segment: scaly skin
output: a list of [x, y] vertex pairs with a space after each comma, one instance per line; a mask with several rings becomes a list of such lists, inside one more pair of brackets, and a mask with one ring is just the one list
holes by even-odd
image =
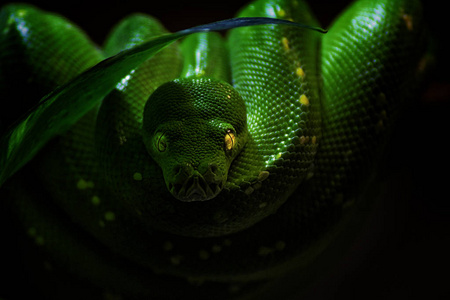
[[[8, 182], [7, 189], [13, 212], [17, 214], [25, 230], [58, 273], [61, 268], [88, 280], [98, 287], [130, 299], [152, 296], [158, 299], [191, 295], [201, 299], [237, 296], [287, 271], [307, 265], [329, 244], [368, 180], [388, 138], [396, 116], [416, 82], [417, 68], [424, 46], [421, 8], [417, 1], [403, 0], [361, 1], [346, 9], [325, 36], [312, 31], [285, 26], [268, 25], [233, 29], [226, 44], [217, 33], [203, 33], [186, 38], [180, 46], [172, 45], [133, 71], [95, 108], [63, 135], [55, 139], [20, 173]], [[121, 22], [112, 32], [101, 52], [70, 22], [28, 6], [12, 6], [2, 9], [0, 91], [31, 101], [24, 105], [31, 107], [47, 92], [103, 59], [166, 31], [158, 22], [146, 15], [133, 15]], [[239, 16], [264, 16], [317, 25], [306, 4], [301, 1], [255, 1], [242, 10]], [[9, 114], [0, 114], [3, 124], [8, 124], [20, 114], [21, 104]], [[27, 83], [29, 88], [18, 88]]]

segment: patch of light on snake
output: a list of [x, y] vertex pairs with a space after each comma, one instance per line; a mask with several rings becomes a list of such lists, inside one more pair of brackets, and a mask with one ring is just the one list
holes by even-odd
[[[17, 29], [20, 33], [23, 38], [24, 42], [28, 42], [29, 34], [29, 28], [30, 27], [26, 26], [26, 23], [23, 19], [27, 13], [27, 11], [22, 9], [18, 9], [20, 10], [17, 10], [17, 17], [13, 17], [11, 16], [8, 20], [8, 24], [18, 23], [17, 24]], [[5, 31], [6, 31], [8, 27], [5, 27]]]
[[275, 10], [279, 11], [279, 6], [277, 10], [275, 7], [271, 6], [267, 6], [266, 9], [266, 13], [268, 17], [276, 18], [276, 14]]
[[129, 80], [133, 77], [130, 75], [134, 74], [135, 70], [132, 70], [130, 73], [123, 78], [122, 79], [116, 86], [116, 90], [117, 89], [121, 91], [126, 90], [124, 89], [128, 86]]
[[24, 21], [19, 21], [18, 26], [17, 24], [17, 29], [20, 33], [23, 38], [24, 41], [27, 42], [28, 42], [29, 34], [29, 29]]
[[356, 27], [357, 26], [361, 26], [357, 24], [365, 24], [369, 30], [365, 29], [364, 28], [365, 33], [369, 33], [369, 37], [371, 35], [370, 33], [375, 31], [378, 26], [382, 23], [382, 18], [386, 15], [386, 11], [384, 6], [383, 4], [379, 4], [371, 11], [369, 15], [367, 15], [363, 14], [358, 17], [355, 17], [352, 21], [352, 25]]

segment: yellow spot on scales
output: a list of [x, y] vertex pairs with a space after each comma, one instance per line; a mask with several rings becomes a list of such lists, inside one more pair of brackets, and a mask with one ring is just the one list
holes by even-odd
[[104, 217], [106, 221], [113, 221], [115, 220], [115, 216], [114, 212], [108, 211], [106, 213], [105, 211]]
[[141, 181], [142, 179], [142, 174], [138, 172], [135, 172], [133, 175], [133, 179], [137, 181]]
[[91, 199], [92, 204], [96, 206], [98, 206], [100, 203], [100, 198], [97, 196], [93, 196]]
[[303, 69], [300, 67], [299, 66], [296, 70], [296, 75], [302, 78], [302, 80], [305, 76], [305, 73]]
[[104, 218], [104, 220], [101, 219], [98, 223], [100, 227], [104, 228], [106, 224], [103, 220], [108, 221], [110, 222], [115, 220], [116, 218], [115, 213], [111, 211], [106, 211], [103, 216]]
[[83, 179], [80, 179], [77, 183], [77, 188], [81, 190], [86, 190], [84, 189], [92, 188], [94, 187], [94, 183], [91, 181], [87, 181]]
[[44, 245], [44, 238], [42, 236], [38, 235], [37, 231], [35, 227], [30, 227], [28, 230], [28, 235], [33, 238], [34, 238], [35, 242], [38, 246], [40, 246]]
[[283, 17], [287, 14], [286, 13], [284, 10], [280, 8], [277, 13], [279, 17]]
[[288, 51], [290, 50], [289, 44], [289, 40], [285, 37], [284, 36], [281, 40], [282, 45], [285, 50]]
[[36, 244], [39, 246], [45, 245], [44, 244], [44, 238], [41, 236], [37, 236], [35, 239]]
[[306, 106], [310, 104], [309, 101], [309, 100], [305, 94], [303, 94], [301, 95], [299, 100], [301, 104], [306, 105]]

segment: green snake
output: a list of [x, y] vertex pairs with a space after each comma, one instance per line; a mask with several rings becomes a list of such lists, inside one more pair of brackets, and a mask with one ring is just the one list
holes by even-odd
[[[420, 81], [426, 42], [420, 2], [408, 0], [355, 1], [340, 15], [325, 34], [302, 28], [275, 24], [243, 27], [231, 30], [225, 40], [219, 33], [205, 32], [189, 35], [178, 44], [172, 44], [128, 73], [103, 100], [67, 130], [53, 138], [26, 167], [6, 182], [4, 192], [30, 240], [45, 257], [53, 272], [63, 270], [125, 299], [195, 297], [206, 300], [214, 293], [216, 299], [252, 295], [254, 287], [313, 261], [333, 238], [333, 233], [358, 200], [388, 142], [396, 117]], [[0, 16], [0, 95], [12, 95], [13, 108], [0, 113], [0, 132], [5, 135], [8, 127], [47, 94], [103, 60], [168, 32], [157, 20], [145, 14], [131, 15], [114, 27], [101, 50], [78, 27], [63, 17], [23, 4], [4, 6]], [[270, 17], [319, 26], [305, 2], [298, 0], [265, 0], [252, 2], [241, 10], [238, 17]]]

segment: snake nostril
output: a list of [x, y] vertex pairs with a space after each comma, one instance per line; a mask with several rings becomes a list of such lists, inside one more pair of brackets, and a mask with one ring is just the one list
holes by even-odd
[[210, 171], [214, 174], [217, 174], [218, 168], [217, 164], [210, 164], [209, 167]]

